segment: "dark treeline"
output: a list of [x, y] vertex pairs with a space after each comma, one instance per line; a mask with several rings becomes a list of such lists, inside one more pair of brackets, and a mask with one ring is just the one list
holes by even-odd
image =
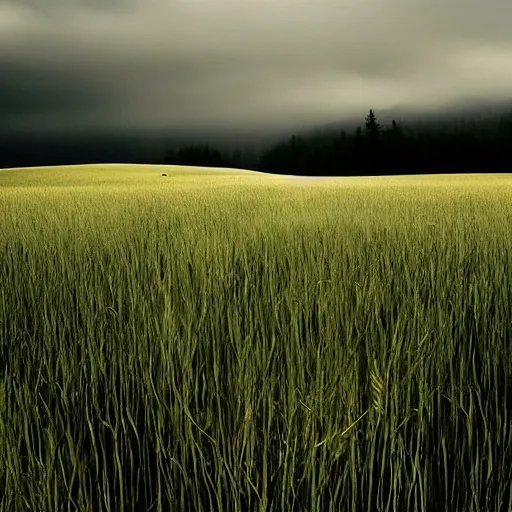
[[203, 145], [191, 145], [180, 148], [177, 150], [168, 150], [165, 156], [164, 163], [168, 165], [174, 165], [216, 167], [224, 167], [241, 168], [255, 170], [260, 167], [262, 155], [253, 150], [244, 150], [236, 149], [232, 151], [222, 151], [212, 148], [209, 144]]
[[179, 150], [169, 150], [166, 154], [164, 163], [175, 165], [189, 165], [211, 167], [225, 167], [230, 165], [230, 160], [228, 156], [222, 155], [220, 151], [212, 148], [208, 145], [203, 146], [199, 145], [192, 145], [192, 146], [180, 148]]
[[474, 120], [414, 126], [409, 127], [393, 120], [390, 126], [382, 127], [371, 109], [363, 127], [358, 127], [352, 134], [345, 131], [330, 135], [297, 137], [293, 136], [288, 140], [276, 145], [262, 156], [260, 170], [270, 172], [312, 176], [347, 175], [369, 175], [459, 172], [503, 172], [512, 170], [512, 114], [505, 115], [498, 119], [478, 122]]
[[393, 121], [387, 126], [382, 125], [371, 109], [363, 122], [357, 129], [294, 135], [264, 150], [219, 149], [207, 144], [169, 144], [118, 137], [112, 138], [63, 139], [0, 137], [0, 167], [16, 167], [114, 162], [119, 163], [164, 164], [240, 168], [273, 173], [312, 176], [404, 174], [456, 172], [510, 172], [512, 168], [512, 112], [495, 118], [409, 124]]

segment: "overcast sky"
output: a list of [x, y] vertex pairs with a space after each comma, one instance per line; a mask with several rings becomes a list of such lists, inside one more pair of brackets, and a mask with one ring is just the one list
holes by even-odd
[[24, 128], [70, 130], [89, 128], [162, 128], [281, 126], [299, 123], [326, 123], [364, 115], [369, 108], [385, 110], [397, 107], [437, 108], [469, 99], [476, 101], [512, 99], [512, 0], [243, 0], [0, 0], [0, 127], [16, 130]]

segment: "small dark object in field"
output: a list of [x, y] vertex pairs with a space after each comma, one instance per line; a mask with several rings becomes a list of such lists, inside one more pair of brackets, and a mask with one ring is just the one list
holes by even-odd
[[167, 174], [162, 174], [162, 176], [167, 176]]

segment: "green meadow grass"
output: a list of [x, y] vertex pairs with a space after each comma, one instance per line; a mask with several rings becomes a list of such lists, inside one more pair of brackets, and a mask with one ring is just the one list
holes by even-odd
[[477, 175], [318, 179], [273, 176], [245, 171], [171, 167], [109, 165], [0, 171], [0, 511], [316, 511], [509, 511], [512, 507], [512, 175]]

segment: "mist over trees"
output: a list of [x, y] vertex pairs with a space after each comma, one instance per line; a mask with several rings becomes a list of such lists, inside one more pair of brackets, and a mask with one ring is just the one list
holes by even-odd
[[359, 126], [352, 134], [344, 130], [337, 134], [319, 137], [293, 137], [289, 140], [277, 144], [262, 156], [260, 170], [268, 172], [315, 176], [346, 175], [367, 175], [460, 172], [512, 172], [512, 112], [492, 121], [461, 120], [427, 125], [408, 126], [393, 120], [390, 126], [385, 127], [380, 124], [374, 111], [370, 110], [365, 119], [364, 130]]
[[[157, 143], [149, 138], [145, 141], [127, 138], [90, 137], [81, 139], [50, 140], [43, 137], [30, 136], [18, 138], [0, 134], [0, 167], [14, 167], [95, 163], [129, 163], [241, 168], [272, 173], [311, 176], [343, 176], [429, 173], [512, 172], [512, 111], [491, 119], [457, 119], [427, 123], [404, 123], [393, 119], [389, 125], [382, 125], [375, 110], [370, 109], [362, 124], [354, 129], [342, 129], [319, 133], [296, 133], [262, 150], [242, 148], [229, 149], [214, 147], [206, 141], [176, 144]], [[247, 140], [247, 148], [255, 141]]]

